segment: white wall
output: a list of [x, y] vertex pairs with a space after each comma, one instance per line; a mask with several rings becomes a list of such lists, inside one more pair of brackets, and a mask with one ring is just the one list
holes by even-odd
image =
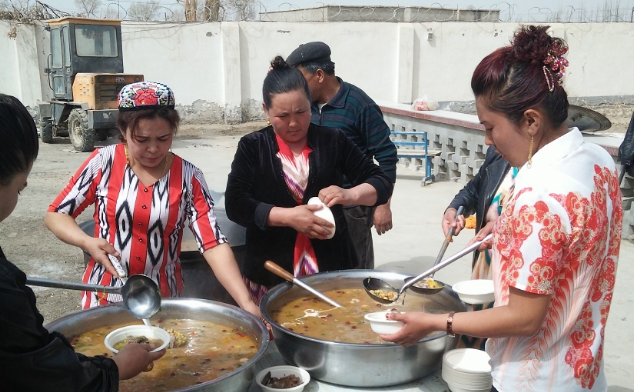
[[[392, 23], [339, 22], [333, 23], [247, 22], [191, 23], [184, 24], [123, 22], [123, 46], [125, 70], [131, 73], [143, 73], [146, 79], [164, 82], [172, 87], [186, 119], [217, 122], [239, 122], [261, 117], [261, 85], [271, 60], [277, 53], [285, 57], [301, 43], [320, 40], [330, 44], [337, 75], [363, 89], [376, 100], [407, 103], [424, 94], [438, 101], [471, 101], [470, 80], [474, 68], [483, 57], [499, 47], [508, 44], [518, 23], [464, 23], [460, 22]], [[568, 73], [565, 84], [570, 97], [634, 96], [634, 69], [631, 65], [630, 48], [634, 47], [634, 23], [581, 24], [552, 24], [552, 34], [566, 39], [570, 47]], [[4, 77], [0, 78], [0, 91], [16, 95], [31, 107], [48, 94], [48, 85], [41, 71], [48, 50], [43, 27], [21, 26], [16, 40], [7, 38], [10, 22], [0, 21], [0, 71]], [[428, 31], [433, 33], [433, 40], [427, 40]]]

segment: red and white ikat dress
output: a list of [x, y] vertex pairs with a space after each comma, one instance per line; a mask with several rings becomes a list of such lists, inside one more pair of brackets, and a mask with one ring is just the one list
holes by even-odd
[[[155, 184], [143, 185], [127, 164], [123, 143], [96, 149], [70, 180], [66, 187], [49, 207], [49, 211], [67, 214], [77, 218], [90, 204], [95, 204], [95, 237], [104, 238], [120, 252], [122, 263], [129, 275], [144, 274], [152, 278], [158, 285], [163, 297], [179, 297], [183, 287], [180, 260], [181, 242], [185, 225], [189, 224], [201, 253], [219, 244], [227, 242], [217, 223], [213, 207], [214, 203], [202, 173], [197, 167], [175, 155], [168, 173]], [[121, 280], [113, 276], [91, 258], [83, 277], [84, 283], [118, 287], [122, 284]], [[88, 308], [122, 300], [120, 295], [90, 292], [82, 292], [82, 308]]]
[[531, 167], [523, 166], [517, 175], [511, 200], [504, 208], [495, 226], [491, 268], [495, 285], [495, 306], [508, 305], [510, 287], [536, 294], [551, 296], [548, 312], [539, 332], [535, 336], [489, 339], [485, 348], [491, 357], [494, 386], [500, 391], [606, 391], [607, 385], [603, 368], [604, 333], [613, 293], [621, 236], [622, 212], [621, 196], [616, 169], [612, 157], [598, 145], [584, 142], [580, 132], [575, 127], [565, 135], [543, 147], [533, 158]]

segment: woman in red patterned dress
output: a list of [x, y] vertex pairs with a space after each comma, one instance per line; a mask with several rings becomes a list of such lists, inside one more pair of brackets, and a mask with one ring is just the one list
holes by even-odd
[[[179, 256], [185, 224], [189, 224], [201, 253], [219, 280], [239, 306], [256, 315], [260, 315], [259, 309], [250, 298], [231, 249], [216, 220], [213, 201], [201, 170], [185, 160], [169, 151], [180, 120], [171, 89], [162, 83], [141, 82], [124, 86], [119, 95], [119, 112], [117, 123], [122, 135], [123, 143], [97, 149], [83, 164], [51, 205], [45, 219], [46, 226], [62, 241], [80, 247], [91, 256], [83, 277], [83, 282], [108, 286], [119, 286], [123, 283], [109, 260], [108, 254], [119, 258], [128, 275], [145, 274], [157, 283], [164, 297], [178, 297], [184, 287]], [[122, 300], [119, 294], [82, 293], [82, 307], [88, 308]], [[75, 220], [90, 204], [95, 204], [95, 237], [85, 234]]]
[[585, 141], [579, 129], [566, 127], [568, 100], [562, 84], [567, 61], [563, 56], [568, 48], [564, 41], [547, 33], [548, 26], [522, 26], [515, 34], [512, 45], [498, 49], [483, 59], [474, 72], [471, 84], [475, 96], [478, 116], [486, 131], [486, 143], [494, 146], [511, 165], [519, 169], [502, 210], [493, 227], [491, 271], [495, 289], [494, 308], [479, 311], [443, 314], [389, 314], [390, 319], [405, 321], [405, 327], [394, 335], [381, 335], [384, 339], [406, 345], [413, 344], [430, 332], [437, 331], [489, 338], [486, 344], [492, 370], [493, 391], [604, 391], [608, 389], [603, 366], [605, 328], [613, 294], [621, 239], [622, 205], [617, 173], [613, 159], [603, 148]]

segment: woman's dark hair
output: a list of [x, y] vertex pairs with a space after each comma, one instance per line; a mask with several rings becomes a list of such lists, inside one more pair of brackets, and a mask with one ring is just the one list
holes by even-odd
[[299, 90], [303, 90], [310, 102], [310, 94], [306, 80], [300, 71], [296, 68], [292, 67], [280, 56], [276, 56], [271, 63], [271, 68], [264, 80], [263, 85], [263, 101], [267, 108], [271, 106], [271, 100], [272, 96], [283, 93]]
[[567, 119], [569, 105], [566, 92], [560, 85], [560, 77], [544, 62], [560, 48], [567, 48], [567, 44], [562, 39], [550, 36], [547, 32], [549, 26], [522, 26], [514, 35], [511, 45], [498, 49], [484, 58], [475, 69], [471, 82], [471, 87], [476, 98], [483, 98], [486, 103], [491, 110], [504, 113], [508, 119], [516, 124], [520, 122], [526, 109], [541, 107], [555, 129]]
[[5, 186], [9, 184], [13, 179], [15, 175], [26, 172], [37, 157], [39, 149], [39, 144], [37, 130], [35, 123], [25, 106], [15, 97], [8, 95], [0, 94], [0, 185]]
[[136, 130], [138, 123], [141, 119], [148, 119], [161, 118], [167, 121], [174, 132], [174, 135], [176, 133], [180, 122], [180, 117], [178, 113], [174, 108], [166, 107], [158, 107], [153, 108], [125, 111], [119, 111], [116, 123], [116, 125], [123, 135], [129, 127], [131, 134], [135, 135]]

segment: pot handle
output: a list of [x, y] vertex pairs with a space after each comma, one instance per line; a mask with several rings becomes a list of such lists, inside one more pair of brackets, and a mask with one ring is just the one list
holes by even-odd
[[292, 283], [294, 282], [295, 277], [287, 271], [274, 262], [270, 260], [267, 260], [264, 265], [265, 268], [276, 275]]

